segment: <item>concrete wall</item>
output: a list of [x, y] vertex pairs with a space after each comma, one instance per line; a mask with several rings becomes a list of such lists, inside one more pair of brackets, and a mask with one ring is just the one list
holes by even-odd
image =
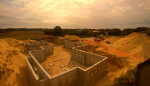
[[53, 45], [48, 43], [47, 45], [41, 47], [45, 49], [45, 55], [50, 55], [54, 53], [53, 46]]
[[78, 67], [74, 68], [68, 71], [61, 74], [55, 76], [51, 78], [51, 81], [49, 86], [79, 86], [78, 83], [78, 81], [79, 83], [77, 74], [78, 72], [78, 68], [76, 68]]
[[56, 39], [56, 44], [59, 45], [63, 45], [64, 43], [64, 39]]
[[42, 62], [46, 60], [46, 58], [44, 49], [39, 49], [41, 50], [37, 50], [29, 51], [29, 55], [31, 56], [32, 55], [35, 57], [38, 62]]
[[[31, 57], [27, 59], [26, 58], [27, 65], [29, 76], [32, 82], [33, 86], [50, 86], [48, 84], [48, 80], [50, 80], [50, 76], [45, 70], [34, 57], [32, 54]], [[30, 66], [30, 70], [29, 68]], [[31, 71], [33, 72], [30, 72]]]
[[81, 51], [82, 50], [86, 51], [87, 49], [87, 48], [86, 44], [79, 43], [75, 42], [67, 41], [69, 40], [64, 40], [64, 47], [67, 48], [71, 49], [73, 47], [77, 47], [79, 50], [79, 47]]
[[86, 66], [91, 66], [105, 58], [105, 57], [98, 55], [94, 54], [84, 51], [78, 49], [72, 48], [72, 50], [71, 59], [76, 61]]
[[48, 44], [44, 41], [37, 41], [35, 42], [30, 42], [24, 43], [24, 50], [27, 54], [28, 51], [36, 50], [40, 49], [40, 46], [44, 46]]
[[106, 73], [107, 65], [107, 57], [105, 57], [98, 55], [86, 52], [87, 46], [81, 43], [78, 43], [69, 41], [65, 41], [64, 46], [68, 48], [72, 48], [71, 57], [72, 60], [75, 60], [84, 65], [90, 67], [86, 69], [79, 68], [81, 67], [76, 67], [67, 71], [66, 71], [61, 74], [59, 74], [55, 76], [51, 77], [39, 63], [46, 60], [45, 56], [49, 54], [49, 52], [54, 53], [52, 52], [53, 48], [53, 45], [49, 44], [47, 44], [44, 46], [39, 46], [41, 47], [37, 50], [29, 51], [30, 56], [31, 57], [26, 59], [28, 72], [31, 80], [33, 84], [33, 86], [90, 86], [94, 83], [93, 82], [97, 81], [100, 77]]
[[24, 43], [24, 52], [26, 52], [27, 53], [29, 49], [27, 48], [29, 48], [27, 43]]
[[102, 78], [100, 77], [106, 74], [107, 64], [107, 58], [106, 58], [101, 61], [97, 63], [85, 70], [81, 68], [79, 68], [78, 73], [78, 78], [80, 82], [78, 82], [78, 86], [90, 86], [94, 83], [92, 82], [96, 82], [99, 78]]
[[29, 59], [31, 60], [31, 58], [27, 58], [26, 57], [26, 61], [28, 73], [30, 79], [33, 85], [34, 86], [39, 86], [38, 81], [39, 83], [39, 79], [36, 74], [34, 70], [33, 69], [33, 68], [30, 63], [32, 62], [29, 62]]

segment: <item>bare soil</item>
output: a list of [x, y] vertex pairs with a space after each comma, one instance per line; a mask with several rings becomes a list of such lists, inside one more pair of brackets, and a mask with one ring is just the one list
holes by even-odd
[[[88, 68], [88, 67], [81, 64], [76, 61], [72, 60], [71, 59], [71, 54], [70, 56], [71, 52], [70, 50], [72, 49], [62, 48], [62, 45], [58, 45], [54, 44], [54, 54], [47, 56], [47, 57], [46, 61], [42, 62], [41, 64], [46, 70], [50, 75], [50, 76], [54, 76], [59, 74], [60, 72], [64, 72], [77, 66], [82, 68], [84, 69]], [[53, 65], [52, 67], [48, 65]]]

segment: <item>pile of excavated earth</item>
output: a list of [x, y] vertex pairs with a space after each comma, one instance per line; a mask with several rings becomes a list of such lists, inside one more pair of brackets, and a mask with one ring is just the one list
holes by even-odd
[[19, 41], [15, 39], [11, 38], [8, 38], [4, 39], [0, 39], [0, 86], [31, 86], [31, 84], [27, 74], [26, 64], [25, 62], [25, 58], [29, 56], [28, 55], [27, 53], [24, 53], [24, 48], [23, 41]]
[[105, 41], [110, 41], [110, 44], [107, 44], [107, 45], [112, 47], [118, 50], [119, 50], [132, 53], [142, 55], [143, 57], [143, 61], [145, 61], [149, 59], [150, 53], [149, 54], [150, 48], [150, 44], [149, 46], [150, 42], [150, 37], [145, 34], [135, 33], [131, 33], [131, 34], [123, 38], [117, 37], [112, 37], [107, 39], [102, 42], [105, 43], [107, 42]]
[[80, 40], [82, 39], [75, 35], [66, 35], [65, 34], [64, 39], [73, 40]]

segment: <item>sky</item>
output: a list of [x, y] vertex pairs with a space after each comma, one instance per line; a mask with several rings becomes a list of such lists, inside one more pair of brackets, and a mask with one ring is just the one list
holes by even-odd
[[52, 28], [56, 26], [60, 26], [63, 28], [81, 28], [96, 29], [117, 28], [123, 29], [126, 28], [146, 27], [150, 27], [150, 0], [0, 0], [0, 28], [48, 28]]

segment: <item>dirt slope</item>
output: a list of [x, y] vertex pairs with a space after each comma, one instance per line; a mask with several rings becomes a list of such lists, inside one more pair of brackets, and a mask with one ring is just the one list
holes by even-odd
[[[112, 46], [113, 44], [114, 43], [122, 38], [123, 37], [109, 37], [111, 38], [107, 38], [101, 42], [107, 46]], [[111, 44], [107, 44], [106, 41], [109, 41], [110, 43]]]
[[17, 40], [12, 38], [8, 38], [4, 39], [0, 39], [0, 62], [1, 72], [0, 76], [1, 74], [0, 81], [0, 86], [31, 86], [31, 84], [28, 77], [26, 67], [25, 59], [28, 55], [29, 54], [25, 54], [23, 53], [24, 49], [23, 46], [23, 42]]
[[143, 61], [148, 60], [150, 57], [149, 58], [150, 54], [149, 51], [150, 53], [150, 44], [149, 46], [150, 42], [150, 37], [149, 37], [145, 34], [135, 33], [131, 33], [131, 34], [119, 40], [114, 43], [113, 43], [112, 47], [116, 48], [116, 49], [124, 51], [133, 53], [137, 54], [138, 52], [138, 54], [143, 56]]
[[64, 39], [74, 40], [78, 39], [76, 40], [81, 40], [78, 36], [74, 35], [66, 35], [65, 34]]

